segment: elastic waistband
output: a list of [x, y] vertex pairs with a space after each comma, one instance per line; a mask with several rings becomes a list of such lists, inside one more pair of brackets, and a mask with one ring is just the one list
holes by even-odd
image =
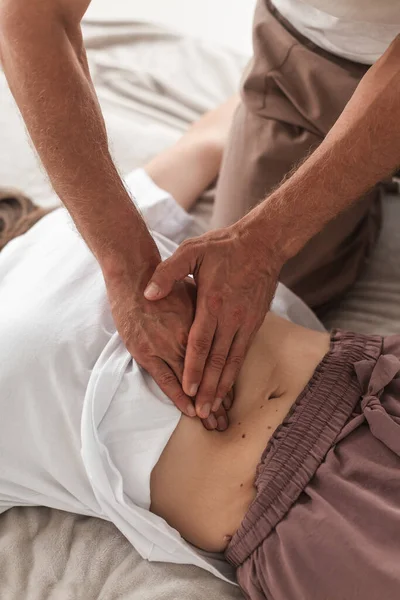
[[263, 453], [256, 477], [257, 496], [248, 511], [239, 529], [233, 537], [225, 553], [226, 559], [236, 567], [243, 563], [250, 555], [267, 537], [292, 506], [313, 476], [343, 427], [350, 417], [360, 397], [360, 388], [354, 369], [354, 364], [363, 359], [377, 360], [382, 350], [383, 338], [379, 336], [371, 336], [339, 331], [332, 332], [330, 349], [316, 369], [311, 379], [298, 398], [282, 424], [278, 427]]

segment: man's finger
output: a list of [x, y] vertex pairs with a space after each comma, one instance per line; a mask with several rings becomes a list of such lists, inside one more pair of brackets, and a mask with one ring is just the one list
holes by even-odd
[[185, 394], [173, 370], [161, 359], [153, 359], [149, 365], [145, 366], [146, 369], [156, 382], [162, 391], [173, 401], [175, 405], [181, 412], [190, 417], [196, 416], [196, 414], [192, 399]]
[[248, 348], [254, 334], [242, 328], [237, 333], [232, 343], [228, 357], [217, 388], [217, 397], [222, 398], [226, 397], [235, 382], [245, 357]]
[[223, 400], [223, 405], [227, 412], [228, 411], [231, 409], [234, 399], [234, 388], [232, 387]]
[[211, 405], [211, 409], [214, 413], [222, 405], [223, 397], [216, 395], [219, 382], [226, 363], [233, 340], [235, 336], [236, 330], [225, 332], [221, 326], [218, 325], [214, 338], [205, 366], [199, 390], [196, 399], [196, 412], [200, 417], [207, 416], [208, 409]]
[[229, 426], [229, 418], [226, 409], [221, 405], [217, 411], [213, 413], [217, 421], [217, 430], [221, 432], [226, 430]]
[[[208, 312], [201, 310], [197, 306], [195, 319], [189, 333], [187, 348], [185, 358], [183, 380], [183, 390], [190, 396], [196, 396], [203, 376], [204, 367], [212, 344], [217, 322], [216, 318], [211, 316]], [[204, 411], [204, 418], [207, 418], [211, 410], [211, 405], [207, 411]]]
[[188, 246], [180, 246], [172, 256], [158, 265], [153, 274], [145, 290], [144, 295], [147, 300], [158, 300], [163, 298], [171, 292], [176, 281], [180, 281], [193, 272], [194, 268], [190, 259], [191, 253]]
[[221, 432], [225, 431], [229, 426], [229, 419], [225, 409], [222, 405], [215, 413], [211, 413], [207, 419], [202, 419], [202, 423], [205, 428], [210, 431], [217, 430], [215, 431]]

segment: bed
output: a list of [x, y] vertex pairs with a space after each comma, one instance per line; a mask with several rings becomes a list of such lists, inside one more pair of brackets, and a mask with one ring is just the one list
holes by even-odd
[[[247, 57], [208, 42], [197, 40], [146, 23], [86, 21], [84, 30], [92, 74], [106, 121], [114, 159], [123, 175], [177, 139], [191, 121], [226, 98], [237, 88]], [[6, 600], [89, 600], [93, 599], [170, 600], [190, 599], [231, 600], [243, 598], [240, 591], [195, 567], [145, 562], [111, 523], [92, 518], [87, 518], [40, 507], [36, 508], [14, 508], [0, 517], [0, 598]], [[363, 332], [395, 333], [400, 331], [400, 235], [397, 224], [400, 220], [398, 196], [387, 196], [384, 200], [384, 227], [378, 246], [360, 279], [338, 308], [327, 316], [327, 326], [341, 326]], [[7, 88], [4, 76], [0, 71], [0, 185], [18, 187], [44, 207], [58, 203], [27, 139], [23, 124]], [[195, 208], [194, 236], [206, 230], [212, 209], [213, 196], [209, 192]]]

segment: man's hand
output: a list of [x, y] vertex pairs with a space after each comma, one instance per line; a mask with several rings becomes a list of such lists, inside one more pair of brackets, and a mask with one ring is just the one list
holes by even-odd
[[170, 258], [158, 265], [145, 292], [146, 299], [158, 300], [155, 306], [162, 306], [164, 299], [174, 288], [175, 282], [183, 280], [188, 274], [193, 274], [198, 292], [195, 320], [190, 330], [184, 366], [183, 389], [188, 396], [196, 397], [196, 408], [198, 416], [205, 418], [219, 407], [232, 387], [253, 337], [262, 323], [274, 293], [280, 268], [273, 266], [278, 263], [257, 240], [257, 236], [237, 224], [228, 228], [213, 231], [183, 243]]
[[[187, 284], [180, 283], [162, 306], [152, 306], [143, 297], [144, 287], [159, 260], [159, 254], [143, 220], [128, 194], [110, 155], [106, 129], [90, 75], [80, 24], [79, 23], [91, 0], [1, 0], [0, 5], [0, 60], [10, 87], [34, 144], [56, 192], [71, 214], [79, 231], [100, 264], [104, 275], [116, 325], [129, 351], [151, 374], [160, 386], [187, 415], [193, 410], [192, 402], [183, 392], [179, 383], [182, 376], [184, 348], [194, 313], [194, 303], [188, 297]], [[140, 290], [137, 286], [138, 274], [143, 265], [152, 266]], [[217, 428], [215, 417], [203, 425], [209, 428]], [[226, 418], [226, 414], [222, 412], [217, 415]]]
[[[120, 273], [118, 277], [106, 277], [108, 295], [115, 324], [128, 350], [134, 359], [151, 375], [162, 390], [185, 415], [192, 417], [196, 416], [193, 400], [184, 393], [181, 385], [186, 348], [189, 332], [194, 318], [196, 302], [196, 287], [190, 278], [173, 284], [171, 292], [168, 297], [156, 304], [151, 303], [144, 298], [142, 291], [139, 295], [137, 288], [138, 276], [131, 278]], [[229, 424], [225, 408], [221, 407], [217, 414], [202, 422], [207, 429], [225, 430]]]

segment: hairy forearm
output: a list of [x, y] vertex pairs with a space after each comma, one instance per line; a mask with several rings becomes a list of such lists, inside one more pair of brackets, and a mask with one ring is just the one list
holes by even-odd
[[104, 269], [117, 263], [130, 269], [148, 262], [151, 270], [159, 261], [158, 251], [141, 217], [134, 206], [111, 159], [105, 127], [89, 73], [79, 25], [67, 22], [55, 11], [40, 15], [40, 2], [34, 11], [20, 19], [9, 14], [1, 21], [0, 48], [3, 68], [30, 135], [55, 190], [71, 214], [80, 232]]
[[254, 226], [262, 236], [263, 230], [268, 236], [268, 243], [274, 246], [282, 262], [292, 257], [317, 233], [331, 220], [354, 202], [375, 184], [393, 172], [400, 164], [400, 36], [380, 60], [367, 72], [340, 117], [323, 142], [294, 173], [268, 198], [243, 220], [243, 224]]

